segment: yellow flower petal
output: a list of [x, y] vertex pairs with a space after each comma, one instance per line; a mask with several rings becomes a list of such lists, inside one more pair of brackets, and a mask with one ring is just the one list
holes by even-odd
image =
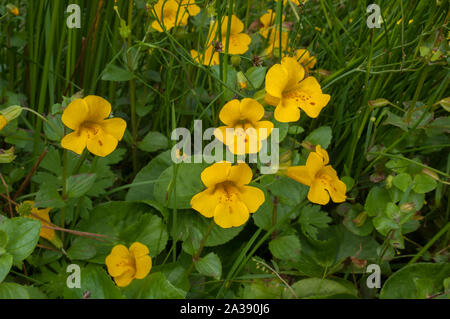
[[288, 79], [285, 90], [290, 90], [294, 88], [301, 80], [303, 80], [305, 73], [305, 71], [301, 64], [296, 61], [296, 59], [289, 57], [284, 57], [281, 63], [284, 68], [288, 71]]
[[237, 99], [233, 99], [224, 105], [221, 110], [219, 114], [219, 117], [222, 122], [228, 126], [234, 126], [236, 122], [240, 120], [241, 116], [240, 113], [241, 106], [241, 102]]
[[104, 157], [108, 155], [114, 151], [117, 147], [118, 141], [115, 137], [100, 130], [98, 133], [91, 138], [87, 140], [87, 149], [92, 153], [97, 156]]
[[271, 94], [266, 93], [264, 99], [266, 103], [273, 106], [277, 106], [280, 102], [280, 98], [275, 97], [270, 95]]
[[136, 258], [136, 269], [135, 278], [138, 279], [142, 279], [146, 277], [150, 271], [152, 267], [152, 261], [150, 256], [147, 255]]
[[331, 180], [327, 186], [325, 186], [325, 188], [328, 192], [330, 195], [333, 202], [337, 203], [344, 202], [346, 199], [346, 184], [339, 180], [337, 173], [332, 167], [328, 165], [321, 170], [319, 174], [326, 174], [329, 178]]
[[65, 126], [66, 126], [73, 130], [77, 130], [84, 121], [85, 121], [89, 114], [89, 107], [84, 99], [76, 99], [69, 104], [64, 110], [61, 119]]
[[275, 119], [280, 122], [284, 123], [289, 122], [295, 122], [299, 120], [300, 118], [300, 111], [296, 104], [294, 100], [283, 100], [282, 103], [279, 103], [275, 110], [274, 115]]
[[216, 224], [223, 228], [238, 227], [244, 224], [249, 218], [249, 214], [247, 206], [242, 202], [238, 200], [234, 200], [227, 203], [226, 204], [222, 203], [217, 206], [215, 212], [214, 216], [214, 220]]
[[240, 192], [238, 194], [239, 199], [247, 206], [249, 212], [252, 213], [256, 212], [259, 208], [264, 202], [265, 200], [265, 196], [263, 191], [256, 187], [248, 186], [244, 186], [240, 188]]
[[141, 243], [137, 242], [136, 242], [132, 244], [129, 249], [130, 252], [135, 258], [144, 256], [149, 254], [149, 250], [147, 246]]
[[87, 103], [89, 110], [88, 120], [96, 122], [99, 122], [104, 119], [108, 117], [111, 112], [111, 104], [106, 100], [101, 97], [93, 95], [88, 95], [90, 96], [86, 96], [83, 100]]
[[132, 281], [135, 277], [135, 270], [134, 270], [130, 268], [118, 277], [114, 277], [114, 281], [116, 282], [117, 286], [122, 287], [128, 286]]
[[107, 267], [108, 273], [113, 277], [117, 277], [123, 274], [123, 273], [129, 269], [128, 265], [124, 267], [122, 262], [124, 258], [116, 255], [111, 254], [106, 257], [106, 258], [105, 262]]
[[323, 158], [323, 164], [326, 165], [329, 163], [329, 156], [326, 150], [321, 147], [321, 145], [316, 145], [316, 147], [315, 152]]
[[[249, 48], [250, 42], [251, 44], [251, 38], [248, 34], [244, 33], [238, 33], [240, 34], [236, 34], [230, 35], [229, 41], [229, 45], [228, 50], [229, 54], [243, 54], [247, 52]], [[226, 47], [225, 45], [224, 50]]]
[[[249, 121], [254, 125], [256, 125], [259, 120], [264, 116], [264, 107], [258, 102], [254, 99], [250, 98], [244, 98], [240, 103], [240, 117], [241, 119], [245, 119]], [[223, 122], [226, 124], [228, 123]]]
[[250, 183], [252, 178], [252, 171], [248, 164], [244, 163], [238, 163], [238, 164], [231, 167], [229, 175], [228, 180], [233, 182], [238, 186], [242, 186]]
[[310, 175], [310, 176], [315, 178], [316, 174], [324, 167], [323, 157], [317, 153], [315, 152], [311, 152], [307, 158], [306, 167], [307, 168]]
[[127, 125], [126, 121], [120, 118], [113, 118], [105, 120], [101, 121], [101, 126], [105, 132], [107, 134], [111, 135], [116, 139], [120, 141], [122, 138], [124, 134]]
[[216, 206], [219, 204], [218, 197], [214, 192], [214, 188], [209, 188], [192, 197], [190, 203], [193, 209], [194, 209], [206, 217], [209, 218], [213, 217]]
[[307, 197], [309, 201], [322, 205], [326, 205], [329, 201], [330, 197], [328, 193], [323, 186], [320, 181], [316, 179], [317, 180], [314, 180], [310, 187]]
[[314, 177], [309, 172], [308, 168], [305, 166], [293, 166], [288, 168], [286, 172], [287, 176], [298, 182], [307, 186], [309, 186], [312, 184]]
[[266, 88], [265, 86], [266, 91], [271, 97], [278, 98], [282, 98], [283, 92], [288, 84], [289, 74], [287, 70], [280, 64], [274, 64], [269, 70], [266, 75], [265, 82]]
[[[235, 15], [233, 13], [231, 20], [230, 34], [237, 34], [243, 31], [244, 29], [244, 25], [242, 21]], [[222, 36], [223, 35], [225, 35], [224, 39], [226, 37], [228, 25], [228, 16], [224, 17], [221, 27]]]
[[231, 163], [227, 162], [222, 162], [218, 163], [215, 163], [212, 165], [203, 170], [201, 174], [201, 179], [204, 185], [209, 188], [214, 186], [219, 183], [223, 182], [227, 180], [230, 172], [231, 167]]
[[78, 154], [82, 153], [87, 144], [87, 135], [86, 131], [82, 129], [68, 134], [61, 139], [61, 146], [66, 149], [70, 150]]

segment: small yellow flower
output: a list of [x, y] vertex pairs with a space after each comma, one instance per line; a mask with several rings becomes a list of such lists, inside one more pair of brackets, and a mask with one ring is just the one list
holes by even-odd
[[306, 71], [307, 72], [309, 72], [310, 69], [314, 68], [315, 64], [316, 64], [317, 60], [314, 56], [310, 56], [310, 54], [308, 50], [306, 49], [298, 49], [296, 52], [295, 57], [300, 64], [301, 62], [301, 64]]
[[92, 153], [98, 156], [105, 157], [114, 151], [118, 143], [122, 138], [126, 128], [126, 122], [120, 118], [105, 119], [111, 114], [111, 106], [109, 102], [98, 96], [91, 95], [81, 99], [76, 99], [69, 104], [64, 111], [62, 117], [62, 122], [68, 127], [75, 131], [65, 136], [61, 141], [62, 147], [73, 151], [78, 154], [82, 153], [85, 147]]
[[[40, 209], [33, 207], [35, 202], [31, 201], [25, 201], [22, 203], [28, 205], [33, 208], [31, 208], [31, 212], [33, 215], [30, 214], [25, 216], [25, 217], [40, 221], [41, 225], [45, 225], [50, 226], [51, 224], [49, 213], [51, 209], [51, 208]], [[40, 234], [40, 236], [50, 241], [53, 241], [55, 237], [55, 231], [52, 229], [41, 227]]]
[[[269, 33], [275, 22], [276, 14], [272, 9], [268, 9], [266, 13], [260, 17], [260, 21], [263, 26], [259, 31], [259, 32], [264, 38], [268, 38]], [[282, 19], [283, 22], [285, 20], [285, 16], [283, 14]]]
[[208, 66], [219, 65], [220, 61], [219, 56], [219, 52], [216, 52], [213, 44], [210, 44], [208, 48], [206, 50], [204, 54], [200, 54], [199, 52], [195, 50], [191, 50], [190, 52], [193, 59], [197, 62], [206, 66]]
[[314, 27], [315, 30], [319, 32], [322, 32], [324, 30], [322, 28], [315, 26], [317, 27]]
[[181, 0], [181, 6], [186, 8], [190, 16], [195, 16], [200, 13], [201, 10], [200, 7], [195, 4], [195, 0]]
[[221, 110], [219, 114], [219, 119], [227, 126], [219, 126], [214, 132], [215, 137], [226, 145], [231, 152], [238, 155], [247, 154], [253, 154], [259, 152], [262, 146], [261, 142], [269, 136], [274, 126], [272, 122], [268, 121], [259, 121], [264, 115], [264, 109], [262, 105], [252, 98], [245, 98], [241, 101], [235, 99], [228, 102]]
[[346, 201], [346, 184], [340, 181], [336, 172], [329, 163], [329, 157], [327, 152], [318, 145], [317, 144], [315, 152], [311, 152], [309, 155], [305, 166], [292, 166], [287, 169], [287, 176], [305, 185], [310, 187], [307, 197], [309, 201], [322, 205], [326, 205], [329, 201], [331, 196], [332, 202], [339, 203]]
[[[243, 32], [244, 28], [243, 22], [236, 16], [232, 15], [231, 19], [231, 23], [229, 39], [228, 52], [230, 54], [242, 54], [246, 53], [251, 42], [251, 39], [249, 35]], [[222, 21], [221, 28], [221, 34], [223, 45], [224, 51], [227, 46], [226, 42], [228, 22], [228, 17], [224, 17]], [[211, 26], [212, 30], [209, 32], [212, 36], [209, 40], [208, 45], [214, 41], [218, 41], [219, 39], [217, 32], [218, 23], [216, 22]]]
[[115, 246], [107, 257], [105, 262], [107, 267], [108, 272], [113, 278], [118, 287], [124, 287], [129, 285], [133, 279], [142, 279], [146, 277], [152, 268], [152, 261], [149, 255], [149, 249], [144, 245], [138, 242], [136, 242], [131, 245], [129, 249], [125, 246], [120, 244]]
[[205, 217], [209, 218], [213, 217], [216, 224], [223, 228], [237, 227], [242, 225], [249, 219], [249, 213], [255, 213], [265, 200], [264, 192], [256, 187], [248, 186], [252, 179], [252, 172], [249, 166], [245, 163], [240, 163], [234, 166], [227, 162], [219, 162], [208, 167], [201, 173], [201, 179], [207, 189], [195, 195], [191, 200], [191, 206]]
[[323, 107], [327, 105], [330, 99], [330, 95], [323, 94], [319, 84], [315, 78], [311, 76], [304, 78], [305, 72], [304, 68], [293, 58], [289, 57], [283, 57], [281, 64], [276, 64], [271, 67], [266, 75], [266, 91], [265, 100], [268, 104], [276, 107], [274, 114], [276, 120], [280, 122], [295, 122], [299, 120], [300, 116], [300, 107], [310, 118], [316, 118], [319, 114]]
[[10, 13], [16, 16], [19, 16], [20, 12], [17, 6], [11, 4], [7, 4], [7, 6], [6, 6]]
[[152, 24], [152, 27], [156, 30], [160, 32], [164, 32], [162, 26], [164, 26], [166, 30], [170, 30], [177, 25], [186, 25], [188, 20], [189, 14], [185, 6], [181, 6], [177, 1], [173, 0], [159, 0], [153, 7], [156, 14], [157, 18]]

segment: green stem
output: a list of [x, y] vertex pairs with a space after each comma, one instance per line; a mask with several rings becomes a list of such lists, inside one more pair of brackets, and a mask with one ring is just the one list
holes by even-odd
[[208, 228], [206, 233], [203, 237], [199, 248], [195, 254], [194, 254], [192, 263], [191, 264], [186, 273], [187, 278], [188, 277], [192, 271], [196, 262], [198, 261], [205, 245], [206, 241], [210, 234], [213, 228], [214, 224], [214, 219], [211, 219], [211, 221]]
[[450, 222], [448, 222], [445, 227], [440, 230], [413, 258], [408, 262], [408, 265], [415, 263], [437, 240], [449, 230], [450, 226]]
[[[130, 93], [131, 118], [133, 143], [132, 148], [132, 154], [133, 172], [135, 176], [138, 170], [137, 159], [137, 131], [136, 108], [136, 94], [135, 96], [136, 88], [136, 83], [134, 78], [129, 81]], [[130, 35], [128, 37], [128, 52], [127, 56], [128, 60], [128, 66], [131, 72], [134, 70], [131, 52], [132, 35], [130, 31]], [[128, 17], [128, 27], [132, 30], [133, 15], [132, 17], [133, 7], [134, 0], [129, 0]]]

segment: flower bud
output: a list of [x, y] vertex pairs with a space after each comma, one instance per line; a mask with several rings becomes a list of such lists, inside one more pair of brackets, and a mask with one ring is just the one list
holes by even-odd
[[7, 4], [6, 6], [10, 13], [16, 16], [19, 16], [20, 13], [18, 7], [12, 4]]
[[392, 187], [393, 177], [394, 176], [391, 175], [387, 176], [386, 181], [386, 188], [389, 189]]
[[[241, 60], [240, 56], [236, 55], [233, 55], [231, 58], [231, 62], [234, 67], [239, 67], [241, 62]], [[242, 73], [241, 71], [240, 73]]]
[[7, 109], [0, 110], [0, 130], [8, 123], [18, 117], [19, 117], [22, 111], [22, 107], [17, 105], [13, 105], [6, 108]]
[[14, 147], [9, 148], [11, 149], [6, 150], [0, 149], [0, 163], [11, 163], [16, 157], [16, 155], [14, 155]]

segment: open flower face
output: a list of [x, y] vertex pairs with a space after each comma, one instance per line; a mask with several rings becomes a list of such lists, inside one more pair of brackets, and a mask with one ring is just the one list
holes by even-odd
[[[22, 203], [30, 205], [32, 207], [31, 212], [34, 215], [27, 215], [26, 217], [37, 220], [43, 225], [45, 225], [49, 226], [51, 223], [49, 215], [51, 208], [40, 209], [33, 207], [35, 202], [31, 201], [25, 201]], [[40, 234], [40, 236], [50, 241], [52, 241], [55, 237], [55, 230], [47, 228], [41, 227]]]
[[104, 157], [113, 152], [117, 146], [119, 140], [121, 140], [126, 128], [126, 122], [120, 118], [116, 118], [106, 119], [111, 112], [111, 106], [109, 102], [100, 97], [91, 95], [81, 99], [76, 99], [69, 104], [64, 111], [62, 117], [62, 122], [68, 127], [75, 131], [65, 136], [61, 141], [62, 147], [73, 151], [78, 154], [82, 153], [85, 147], [95, 155]]
[[316, 118], [319, 114], [323, 107], [327, 105], [330, 99], [329, 94], [323, 94], [319, 84], [315, 78], [311, 76], [304, 78], [305, 72], [304, 68], [297, 62], [295, 58], [288, 57], [284, 57], [281, 64], [276, 64], [271, 67], [266, 75], [266, 90], [265, 101], [269, 104], [276, 107], [274, 114], [276, 120], [280, 122], [295, 122], [299, 120], [300, 116], [300, 107], [310, 118]]
[[305, 185], [310, 187], [307, 197], [309, 201], [322, 205], [326, 205], [329, 201], [331, 196], [332, 201], [338, 203], [346, 201], [346, 184], [340, 181], [335, 170], [329, 165], [328, 166], [329, 160], [328, 153], [317, 144], [315, 152], [311, 152], [309, 155], [305, 166], [295, 166], [287, 168], [287, 176]]
[[136, 242], [131, 245], [129, 249], [123, 245], [116, 245], [111, 252], [106, 258], [106, 265], [109, 273], [114, 279], [118, 287], [124, 287], [130, 284], [133, 279], [142, 279], [146, 277], [152, 268], [152, 261], [147, 246], [146, 246], [138, 242]]
[[227, 145], [229, 150], [234, 154], [242, 155], [243, 154], [253, 154], [259, 152], [262, 146], [262, 142], [270, 135], [274, 125], [269, 121], [260, 121], [264, 114], [264, 109], [262, 105], [255, 100], [250, 98], [245, 98], [241, 101], [236, 99], [232, 100], [225, 105], [219, 113], [219, 118], [226, 125], [217, 128], [213, 134], [222, 142]]
[[[230, 30], [229, 41], [228, 54], [242, 54], [246, 53], [251, 42], [251, 39], [249, 35], [243, 32], [244, 26], [243, 22], [236, 16], [232, 14], [231, 21], [231, 25]], [[221, 29], [221, 34], [223, 45], [224, 51], [226, 47], [227, 30], [228, 24], [228, 17], [226, 17], [222, 20]], [[217, 30], [218, 23], [217, 22], [212, 25], [212, 31], [209, 33], [212, 35], [209, 40], [208, 44], [212, 43], [212, 41], [218, 41], [220, 37], [216, 34]]]
[[242, 225], [249, 219], [249, 213], [255, 213], [265, 200], [264, 192], [255, 187], [247, 186], [251, 181], [252, 177], [252, 172], [249, 166], [243, 162], [233, 166], [228, 162], [221, 162], [211, 165], [202, 172], [201, 177], [203, 183], [207, 189], [195, 195], [191, 200], [191, 206], [205, 217], [209, 218], [213, 217], [216, 224], [223, 228], [237, 227]]
[[156, 14], [157, 18], [152, 24], [152, 27], [156, 30], [160, 32], [164, 32], [162, 25], [166, 30], [170, 30], [176, 25], [186, 25], [189, 17], [189, 13], [186, 6], [181, 6], [177, 1], [173, 0], [159, 0], [154, 6], [153, 8]]

